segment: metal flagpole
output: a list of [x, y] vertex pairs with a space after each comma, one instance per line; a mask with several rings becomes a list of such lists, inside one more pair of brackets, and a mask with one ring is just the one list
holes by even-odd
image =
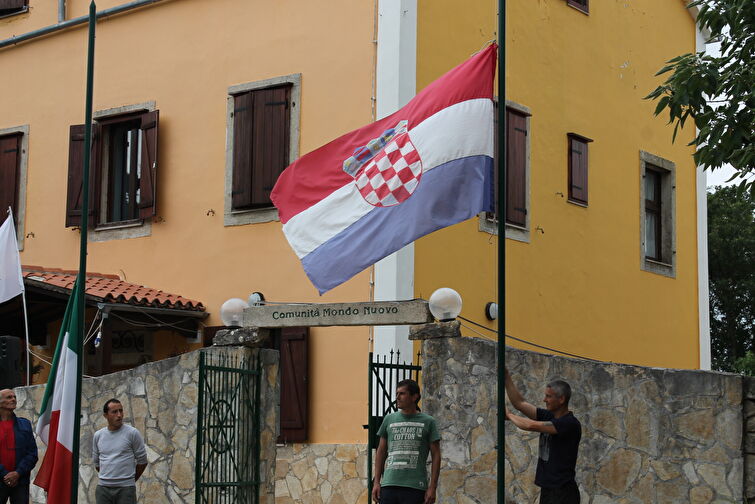
[[25, 295], [25, 288], [22, 292], [22, 298], [24, 315], [25, 329], [26, 358], [26, 372], [27, 378], [26, 385], [28, 386], [32, 385], [31, 380], [32, 375], [31, 371], [30, 362], [30, 348], [28, 322], [28, 316], [26, 300]]
[[87, 71], [85, 118], [84, 158], [82, 192], [82, 205], [80, 229], [81, 233], [79, 271], [76, 283], [76, 291], [74, 295], [79, 296], [79, 312], [78, 323], [75, 329], [78, 336], [76, 352], [78, 357], [77, 366], [76, 403], [74, 413], [74, 426], [72, 468], [71, 504], [77, 504], [78, 486], [81, 403], [81, 379], [82, 375], [85, 308], [84, 300], [86, 279], [87, 238], [89, 213], [89, 179], [92, 144], [92, 115], [93, 77], [96, 13], [96, 6], [94, 0], [89, 5]]
[[505, 91], [506, 11], [506, 5], [505, 0], [499, 0], [498, 11], [498, 136], [498, 155], [497, 166], [498, 180], [497, 189], [498, 193], [497, 204], [498, 247], [498, 341], [497, 355], [498, 363], [498, 381], [497, 388], [498, 392], [497, 461], [497, 504], [504, 504], [505, 500], [505, 419], [504, 415], [505, 393], [505, 380], [504, 376], [505, 362], [506, 295], [505, 286], [506, 273], [505, 248], [506, 192], [506, 95]]

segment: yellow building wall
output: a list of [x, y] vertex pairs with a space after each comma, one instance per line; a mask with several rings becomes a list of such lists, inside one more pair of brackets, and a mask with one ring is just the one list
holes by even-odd
[[[662, 80], [653, 75], [670, 57], [695, 50], [695, 23], [682, 2], [635, 0], [631, 2], [593, 1], [588, 16], [568, 6], [564, 0], [507, 2], [507, 99], [531, 109], [530, 243], [506, 240], [506, 334], [557, 349], [596, 359], [643, 365], [682, 368], [699, 368], [695, 169], [688, 144], [694, 133], [689, 125], [672, 145], [670, 129], [663, 118], [653, 118], [654, 103], [642, 99]], [[460, 291], [464, 301], [462, 316], [496, 329], [484, 316], [485, 303], [496, 300], [497, 237], [479, 231], [477, 218], [429, 235], [416, 242], [415, 295], [426, 298], [437, 288], [445, 285]], [[459, 3], [452, 0], [419, 0], [417, 89], [423, 87], [497, 37], [496, 1]], [[640, 270], [640, 149], [676, 162], [676, 279]], [[589, 145], [589, 208], [567, 203], [567, 131], [594, 139]], [[475, 331], [495, 339], [495, 333], [472, 327]], [[509, 340], [507, 344], [528, 349], [535, 348]], [[463, 328], [465, 335], [475, 336], [471, 329]]]
[[[157, 214], [149, 237], [89, 243], [88, 271], [119, 274], [122, 279], [202, 301], [210, 313], [207, 325], [220, 325], [219, 308], [226, 299], [261, 291], [268, 300], [282, 302], [330, 302], [370, 300], [369, 271], [319, 298], [285, 239], [279, 222], [228, 227], [223, 226], [227, 87], [294, 73], [302, 74], [300, 155], [372, 120], [372, 84], [374, 77], [374, 4], [344, 0], [321, 2], [205, 0], [170, 0], [103, 20], [97, 26], [94, 96], [94, 111], [155, 100], [160, 117]], [[69, 125], [84, 123], [86, 51], [86, 25], [0, 50], [0, 89], [13, 91], [0, 93], [0, 128], [29, 124], [28, 178], [25, 223], [26, 238], [21, 263], [70, 269], [78, 268], [79, 231], [64, 227]], [[313, 328], [310, 337], [310, 442], [364, 442], [363, 420], [367, 413], [368, 328]], [[0, 40], [57, 22], [56, 1], [33, 2], [30, 13], [0, 20]], [[88, 0], [67, 0], [69, 19], [87, 14]], [[96, 2], [100, 11], [126, 2], [102, 0]], [[160, 351], [171, 352], [172, 343]]]

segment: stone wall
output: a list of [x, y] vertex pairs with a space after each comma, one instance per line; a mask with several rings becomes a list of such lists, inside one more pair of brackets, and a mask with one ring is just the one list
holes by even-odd
[[[97, 475], [91, 456], [93, 434], [97, 429], [107, 426], [101, 409], [107, 399], [115, 397], [122, 401], [126, 420], [144, 435], [149, 465], [136, 485], [140, 503], [195, 503], [195, 466], [198, 384], [199, 350], [127, 370], [96, 378], [84, 379], [82, 386], [82, 408], [79, 493], [78, 503], [95, 503], [94, 494], [97, 483]], [[216, 354], [221, 353], [243, 360], [253, 358], [259, 353], [264, 371], [261, 382], [261, 411], [264, 422], [261, 434], [261, 504], [274, 504], [274, 464], [278, 417], [278, 352], [270, 350], [254, 350], [237, 347], [228, 349], [211, 348], [200, 351]], [[36, 422], [45, 386], [16, 388], [18, 400], [17, 414]], [[44, 490], [31, 484], [33, 503], [46, 503]], [[38, 439], [40, 458], [40, 466], [46, 446]]]
[[746, 377], [744, 380], [744, 387], [743, 387], [745, 399], [744, 409], [745, 415], [745, 440], [744, 444], [745, 460], [745, 492], [747, 504], [755, 504], [755, 377]]
[[[574, 390], [570, 408], [582, 423], [583, 433], [576, 476], [584, 504], [637, 503], [710, 503], [743, 502], [744, 473], [743, 436], [743, 381], [742, 376], [711, 372], [673, 370], [590, 362], [507, 348], [507, 366], [524, 396], [533, 404], [541, 405], [545, 382], [559, 377], [570, 383]], [[488, 504], [496, 501], [496, 343], [467, 337], [423, 340], [423, 389], [424, 410], [437, 418], [442, 435], [443, 460], [438, 501], [447, 504]], [[537, 435], [520, 431], [506, 422], [506, 501], [518, 504], [537, 502], [539, 492], [533, 482], [538, 448]], [[755, 403], [748, 400], [748, 430], [754, 430]], [[753, 488], [753, 456], [749, 454], [748, 489]], [[750, 435], [746, 451], [755, 452], [755, 443]], [[754, 390], [750, 381], [749, 392], [752, 398]]]
[[275, 504], [368, 504], [366, 444], [297, 444], [278, 446], [276, 466], [275, 497]]

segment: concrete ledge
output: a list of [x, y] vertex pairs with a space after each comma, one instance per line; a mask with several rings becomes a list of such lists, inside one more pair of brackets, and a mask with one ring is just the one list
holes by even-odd
[[450, 322], [440, 322], [411, 326], [410, 329], [409, 340], [423, 340], [443, 338], [452, 338], [461, 337], [460, 326], [460, 321], [454, 320]]
[[213, 340], [213, 346], [244, 346], [254, 348], [263, 347], [269, 338], [269, 329], [254, 327], [243, 327], [241, 328], [218, 331]]

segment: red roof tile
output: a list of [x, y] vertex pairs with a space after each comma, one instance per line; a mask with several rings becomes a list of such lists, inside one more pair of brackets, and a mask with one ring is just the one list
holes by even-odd
[[[119, 303], [141, 306], [196, 311], [205, 311], [205, 307], [201, 302], [185, 298], [178, 295], [123, 281], [116, 275], [93, 273], [87, 273], [85, 295], [95, 298], [100, 302]], [[77, 275], [76, 271], [40, 267], [36, 266], [23, 266], [22, 271], [25, 281], [44, 288], [72, 290]]]

